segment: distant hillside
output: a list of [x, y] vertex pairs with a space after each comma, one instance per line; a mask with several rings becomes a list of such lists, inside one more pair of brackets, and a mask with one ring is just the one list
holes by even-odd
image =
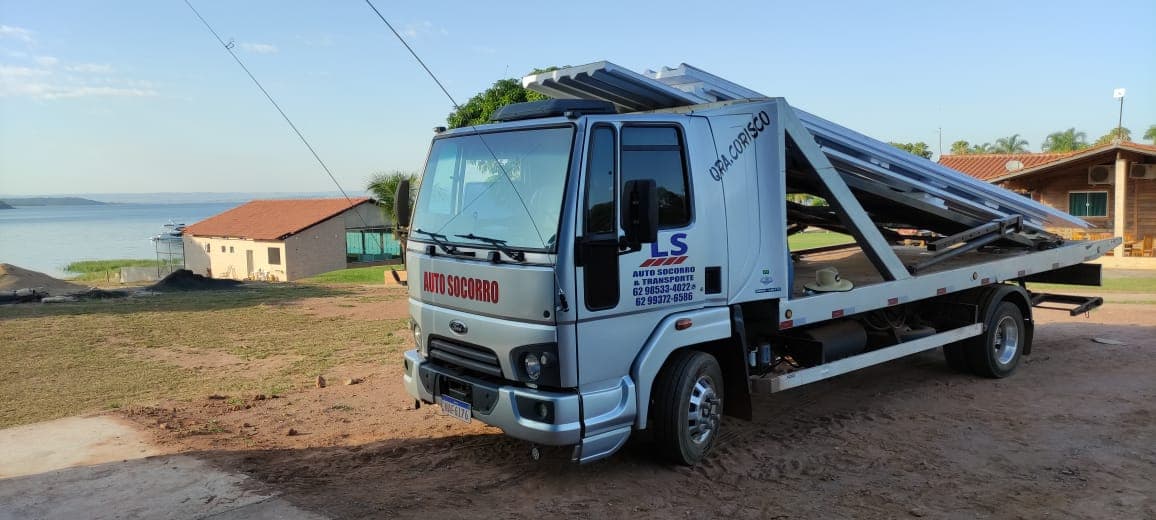
[[[258, 199], [332, 198], [341, 197], [341, 192], [331, 192], [179, 192], [157, 193], [75, 193], [70, 196], [93, 198], [109, 203], [118, 204], [191, 204], [234, 202], [240, 203]], [[351, 190], [349, 194], [354, 197], [358, 195]]]
[[77, 197], [25, 197], [23, 198], [6, 198], [0, 202], [16, 207], [27, 206], [75, 206], [104, 205], [108, 203]]
[[2, 201], [0, 201], [0, 210], [9, 209], [14, 209], [13, 206], [9, 205]]

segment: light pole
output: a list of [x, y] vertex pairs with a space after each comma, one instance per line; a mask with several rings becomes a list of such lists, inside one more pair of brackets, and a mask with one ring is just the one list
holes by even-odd
[[1122, 127], [1122, 114], [1124, 99], [1126, 92], [1126, 88], [1116, 88], [1113, 93], [1113, 97], [1119, 99], [1120, 104], [1119, 107], [1119, 114], [1116, 143], [1123, 142]]

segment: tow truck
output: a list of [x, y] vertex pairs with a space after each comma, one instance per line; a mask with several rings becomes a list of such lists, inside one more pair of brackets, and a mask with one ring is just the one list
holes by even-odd
[[[404, 353], [404, 385], [411, 396], [465, 422], [478, 420], [535, 445], [572, 446], [572, 459], [585, 463], [613, 455], [634, 433], [646, 430], [659, 455], [677, 464], [696, 465], [719, 439], [722, 415], [750, 419], [753, 394], [780, 392], [927, 350], [941, 349], [950, 368], [988, 378], [1009, 377], [1032, 350], [1033, 308], [1051, 303], [1078, 315], [1101, 305], [1102, 299], [1031, 292], [1028, 282], [1099, 286], [1100, 266], [1090, 262], [1118, 245], [1120, 240], [1068, 241], [1048, 229], [1088, 226], [1077, 218], [901, 150], [689, 65], [637, 73], [606, 61], [526, 76], [523, 85], [552, 99], [503, 107], [488, 125], [436, 130], [413, 208], [406, 183], [398, 189], [398, 222], [408, 223], [405, 257], [414, 349]], [[813, 228], [847, 234], [847, 244], [791, 251], [787, 237]]]

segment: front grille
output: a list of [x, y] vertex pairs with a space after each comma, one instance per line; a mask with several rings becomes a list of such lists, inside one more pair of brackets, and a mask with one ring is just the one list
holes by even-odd
[[493, 352], [485, 348], [454, 343], [439, 339], [430, 339], [428, 356], [432, 359], [440, 361], [444, 364], [491, 376], [501, 377], [502, 373], [498, 356]]

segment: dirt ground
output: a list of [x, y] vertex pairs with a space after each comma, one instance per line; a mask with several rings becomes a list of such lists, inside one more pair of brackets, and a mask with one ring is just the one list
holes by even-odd
[[[210, 396], [194, 404], [127, 409], [119, 412], [147, 429], [165, 451], [182, 452], [248, 476], [259, 492], [277, 493], [298, 508], [334, 518], [424, 517], [428, 518], [617, 517], [646, 518], [705, 517], [758, 518], [1156, 518], [1156, 314], [1156, 304], [1108, 304], [1088, 317], [1038, 310], [1034, 352], [1011, 379], [987, 380], [948, 372], [938, 352], [933, 351], [778, 395], [757, 397], [754, 421], [728, 420], [714, 454], [698, 468], [676, 467], [654, 462], [644, 442], [634, 442], [612, 458], [584, 466], [569, 463], [567, 449], [548, 449], [540, 462], [529, 458], [529, 445], [500, 435], [498, 430], [441, 416], [430, 406], [415, 410], [400, 383], [400, 367], [349, 366], [329, 375], [329, 386], [288, 395]], [[304, 301], [320, 315], [357, 313], [352, 306]], [[1114, 339], [1123, 345], [1096, 344], [1092, 338]], [[346, 386], [347, 377], [363, 380]]]

